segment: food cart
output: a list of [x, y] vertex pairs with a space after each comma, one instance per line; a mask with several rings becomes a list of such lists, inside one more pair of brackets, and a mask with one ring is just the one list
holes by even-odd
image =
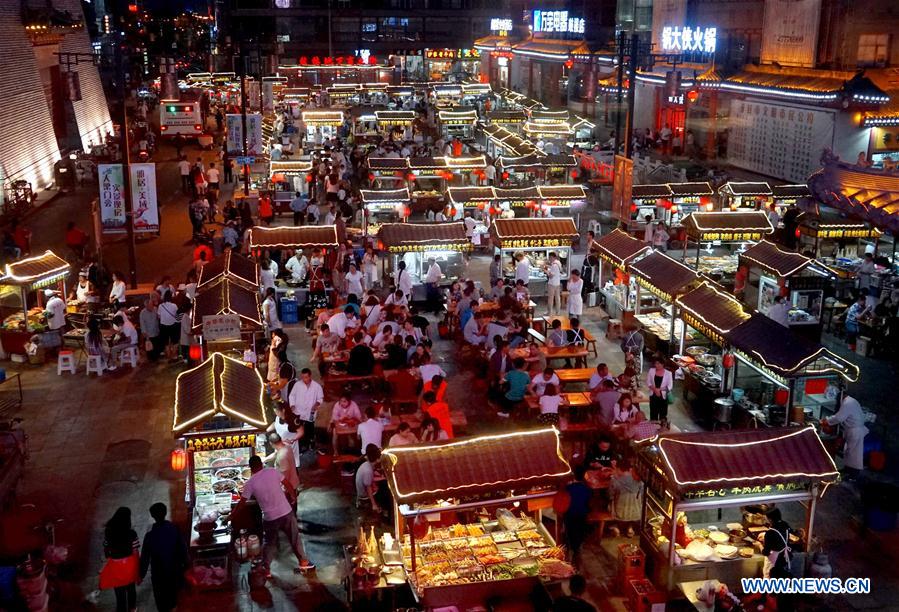
[[589, 149], [595, 144], [596, 138], [594, 132], [596, 125], [584, 117], [577, 115], [573, 115], [569, 123], [574, 136], [574, 145]]
[[364, 236], [376, 235], [380, 226], [384, 223], [404, 222], [407, 218], [407, 214], [411, 201], [410, 194], [408, 188], [404, 187], [400, 189], [384, 190], [360, 190], [363, 209], [363, 232]]
[[309, 185], [307, 177], [313, 168], [311, 160], [294, 160], [290, 161], [269, 161], [270, 179], [272, 190], [272, 203], [276, 213], [290, 212], [289, 205], [297, 192], [307, 196], [309, 191]]
[[646, 223], [646, 216], [652, 220], [656, 220], [658, 209], [664, 209], [666, 202], [670, 202], [673, 193], [667, 184], [645, 184], [643, 185], [633, 185], [631, 194], [632, 202], [630, 209], [630, 221], [627, 226], [629, 231], [643, 231]]
[[542, 185], [537, 188], [539, 195], [539, 206], [533, 209], [533, 216], [558, 217], [569, 217], [574, 218], [576, 226], [580, 227], [580, 212], [586, 208], [587, 198], [586, 192], [582, 185]]
[[[70, 270], [70, 264], [48, 249], [43, 254], [18, 260], [5, 265], [3, 274], [0, 278], [0, 295], [2, 295], [2, 307], [3, 323], [0, 329], [0, 341], [6, 353], [26, 355], [25, 346], [33, 335], [42, 334], [48, 330], [44, 314], [45, 299], [42, 291], [49, 288], [58, 290], [64, 300], [66, 296], [65, 282]], [[44, 346], [58, 346], [61, 340], [48, 336], [42, 336]]]
[[[392, 131], [396, 131], [403, 135], [402, 140], [411, 140], [411, 127], [417, 118], [417, 112], [409, 110], [379, 110], [375, 112], [375, 116], [378, 129], [383, 133]], [[410, 138], [406, 138], [405, 135], [410, 136]]]
[[475, 104], [481, 102], [491, 95], [492, 91], [490, 83], [462, 83], [462, 95], [461, 100], [463, 104]]
[[469, 139], [474, 137], [474, 129], [478, 119], [477, 110], [442, 110], [438, 111], [438, 128], [441, 136], [448, 139], [455, 137], [462, 139]]
[[[634, 238], [622, 230], [616, 229], [595, 241], [593, 253], [598, 256], [598, 270], [595, 284], [604, 298], [606, 312], [613, 318], [624, 324], [633, 317], [637, 283], [631, 281], [626, 271], [629, 262], [647, 253], [652, 249], [642, 241]], [[604, 264], [609, 264], [613, 272], [604, 280]], [[652, 303], [651, 298], [645, 305], [649, 307]]]
[[570, 478], [571, 468], [560, 452], [559, 433], [553, 428], [508, 433], [432, 445], [388, 448], [382, 455], [382, 463], [395, 504], [394, 536], [381, 538], [380, 547], [385, 561], [402, 567], [421, 606], [431, 609], [448, 606], [464, 609], [485, 605], [490, 598], [529, 597], [546, 582], [562, 580], [575, 572], [542, 523], [542, 510], [551, 507], [556, 490]]
[[812, 427], [792, 427], [774, 429], [663, 434], [638, 450], [637, 466], [645, 485], [639, 543], [646, 553], [646, 571], [652, 582], [670, 592], [685, 589], [685, 583], [715, 579], [732, 586], [739, 585], [741, 578], [761, 577], [764, 560], [759, 543], [768, 527], [765, 511], [776, 504], [794, 528], [801, 526], [801, 530], [791, 530], [791, 543], [801, 561], [814, 535], [814, 521], [817, 502], [827, 485], [838, 481], [839, 475], [835, 464]]
[[728, 182], [718, 189], [718, 193], [722, 210], [736, 211], [741, 210], [766, 210], [772, 201], [773, 192], [768, 182]]
[[514, 157], [518, 157], [532, 154], [536, 154], [538, 150], [534, 144], [519, 137], [517, 134], [502, 126], [494, 124], [482, 126], [481, 131], [485, 137], [484, 146], [488, 155], [492, 157], [499, 157], [505, 155]]
[[429, 211], [435, 212], [443, 209], [447, 203], [444, 194], [448, 181], [453, 180], [453, 173], [449, 170], [445, 157], [414, 157], [405, 160], [408, 164], [409, 178], [413, 213], [423, 214]]
[[836, 277], [833, 272], [813, 260], [798, 253], [783, 250], [772, 242], [761, 240], [740, 255], [739, 262], [745, 269], [746, 278], [743, 299], [745, 304], [767, 315], [777, 296], [782, 295], [788, 299], [792, 307], [789, 313], [791, 329], [812, 340], [819, 341], [823, 325], [823, 315], [826, 299], [833, 296]]
[[[695, 271], [665, 254], [658, 251], [653, 251], [631, 262], [627, 267], [631, 277], [636, 283], [634, 317], [640, 325], [640, 332], [643, 336], [646, 349], [653, 353], [671, 354], [683, 332], [683, 323], [676, 314], [675, 299], [690, 290], [699, 279]], [[647, 305], [643, 299], [643, 290], [649, 293], [653, 301]]]
[[344, 112], [341, 110], [303, 110], [301, 114], [303, 123], [306, 128], [306, 138], [307, 142], [321, 142], [336, 136], [338, 130], [344, 125]]
[[738, 266], [738, 253], [745, 250], [754, 243], [773, 233], [774, 229], [764, 211], [745, 212], [693, 212], [682, 221], [686, 231], [685, 243], [681, 252], [681, 261], [685, 261], [691, 241], [696, 245], [695, 258], [687, 264], [700, 272], [706, 274], [716, 281], [732, 285]]
[[714, 210], [714, 203], [712, 199], [714, 192], [710, 184], [706, 182], [692, 182], [688, 183], [669, 183], [668, 186], [672, 193], [669, 199], [670, 205], [664, 206], [661, 218], [671, 229], [682, 226], [684, 218], [691, 213], [699, 211], [710, 212]]
[[491, 211], [491, 216], [497, 216], [503, 218], [511, 218], [516, 217], [520, 218], [532, 216], [533, 211], [537, 210], [539, 206], [540, 195], [539, 188], [535, 186], [526, 187], [494, 188], [494, 200], [497, 206]]
[[353, 131], [354, 142], [361, 145], [368, 143], [376, 143], [380, 141], [382, 135], [379, 129], [377, 118], [378, 109], [384, 108], [367, 105], [357, 105], [350, 108], [349, 114], [352, 118], [353, 123], [352, 127]]
[[404, 158], [372, 157], [368, 157], [367, 164], [369, 171], [369, 181], [373, 189], [399, 189], [407, 186], [411, 174], [409, 171], [409, 160]]
[[542, 184], [547, 185], [570, 184], [572, 180], [572, 174], [576, 172], [577, 162], [574, 156], [569, 154], [549, 155], [543, 155], [536, 153], [520, 156], [501, 156], [497, 163], [500, 172], [509, 175], [503, 179], [503, 184], [508, 186]]
[[497, 218], [493, 222], [489, 230], [497, 253], [502, 259], [504, 279], [514, 279], [516, 256], [520, 253], [525, 255], [530, 261], [530, 277], [528, 288], [531, 298], [545, 295], [547, 279], [545, 269], [550, 253], [554, 253], [558, 256], [561, 268], [561, 279], [566, 282], [570, 272], [573, 244], [580, 237], [573, 218], [517, 218], [513, 219]]
[[421, 301], [426, 299], [426, 288], [423, 283], [429, 267], [428, 260], [432, 258], [438, 263], [443, 274], [440, 286], [449, 285], [464, 275], [466, 266], [464, 254], [471, 251], [472, 245], [465, 232], [465, 225], [461, 222], [444, 222], [442, 223], [386, 223], [380, 226], [378, 233], [378, 241], [379, 249], [386, 250], [390, 257], [384, 259], [384, 266], [390, 265], [389, 270], [382, 270], [383, 277], [387, 278], [389, 273], [396, 271], [400, 260], [406, 262], [406, 270], [413, 280], [412, 301]]
[[774, 208], [781, 217], [791, 205], [797, 205], [803, 198], [811, 198], [811, 192], [806, 184], [800, 184], [796, 185], [780, 185], [772, 187], [772, 197]]
[[548, 140], [559, 141], [563, 144], [574, 134], [569, 122], [569, 111], [536, 110], [530, 111], [528, 120], [523, 127], [523, 133], [531, 140]]
[[180, 445], [173, 454], [172, 464], [186, 470], [185, 501], [189, 507], [191, 529], [190, 540], [191, 567], [188, 571], [189, 578], [199, 586], [209, 588], [225, 587], [232, 582], [230, 546], [233, 535], [229, 530], [228, 517], [236, 501], [239, 489], [250, 476], [248, 461], [252, 455], [265, 455], [264, 434], [268, 419], [263, 402], [264, 382], [256, 369], [221, 353], [213, 353], [204, 362], [177, 375], [172, 432]]
[[[799, 250], [811, 257], [815, 258], [837, 275], [837, 297], [848, 296], [853, 288], [857, 268], [861, 263], [865, 252], [873, 245], [875, 249], [882, 234], [880, 230], [861, 220], [806, 212], [799, 217]], [[882, 288], [885, 282], [890, 279], [889, 270], [872, 275], [872, 286]]]
[[264, 330], [261, 313], [260, 294], [258, 288], [249, 289], [241, 282], [232, 280], [223, 274], [216, 280], [205, 284], [201, 291], [198, 286], [192, 309], [191, 332], [198, 336], [203, 334], [204, 320], [208, 317], [220, 317], [224, 315], [238, 315], [240, 319], [240, 338], [229, 338], [233, 340], [242, 339], [244, 346], [247, 341], [253, 342], [257, 334]]

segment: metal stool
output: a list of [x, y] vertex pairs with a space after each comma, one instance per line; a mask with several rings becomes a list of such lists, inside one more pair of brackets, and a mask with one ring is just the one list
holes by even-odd
[[87, 361], [86, 372], [89, 376], [92, 372], [97, 374], [98, 376], [102, 376], [105, 369], [103, 362], [102, 357], [98, 355], [89, 355]]
[[64, 372], [76, 373], [76, 365], [73, 351], [69, 350], [60, 350], [58, 354], [57, 374], [60, 375]]
[[119, 364], [123, 366], [126, 362], [133, 368], [137, 367], [139, 356], [137, 346], [131, 345], [124, 349], [119, 354]]

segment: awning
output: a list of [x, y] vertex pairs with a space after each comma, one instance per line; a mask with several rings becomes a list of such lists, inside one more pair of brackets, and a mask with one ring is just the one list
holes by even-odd
[[510, 201], [514, 202], [533, 201], [540, 198], [540, 193], [538, 187], [524, 187], [520, 188], [494, 188], [494, 196], [497, 201]]
[[780, 185], [772, 187], [772, 194], [774, 198], [779, 200], [796, 199], [804, 197], [810, 197], [811, 193], [807, 185], [803, 184], [797, 185]]
[[406, 160], [408, 163], [408, 167], [414, 170], [445, 170], [447, 166], [444, 157], [411, 157]]
[[726, 344], [725, 335], [751, 317], [744, 310], [742, 304], [733, 296], [708, 281], [703, 281], [694, 289], [676, 298], [675, 302], [681, 310], [681, 315], [685, 322], [719, 344]]
[[378, 203], [394, 203], [398, 204], [410, 201], [410, 194], [408, 188], [385, 190], [360, 190], [361, 197], [363, 204]]
[[474, 125], [478, 119], [477, 111], [442, 111], [438, 111], [438, 119], [441, 124], [446, 125]]
[[299, 174], [307, 174], [312, 171], [313, 165], [311, 160], [297, 160], [295, 161], [270, 161], [270, 172], [273, 174], [277, 173], [298, 175]]
[[490, 187], [449, 187], [447, 191], [450, 200], [453, 204], [463, 206], [480, 203], [490, 203], [494, 198], [494, 190]]
[[530, 119], [535, 122], [548, 123], [567, 123], [569, 118], [569, 112], [566, 110], [555, 111], [543, 109], [536, 109], [530, 112]]
[[649, 184], [645, 185], [635, 185], [632, 187], [631, 198], [634, 200], [641, 200], [645, 199], [654, 200], [668, 198], [672, 196], [672, 191], [668, 184]]
[[226, 279], [253, 291], [259, 291], [259, 268], [256, 262], [249, 258], [236, 253], [232, 250], [228, 250], [224, 254], [208, 263], [201, 268], [197, 289], [200, 293], [208, 286], [222, 278]]
[[839, 375], [851, 383], [858, 379], [859, 371], [858, 367], [824, 347], [788, 330], [765, 315], [756, 312], [748, 319], [723, 336], [732, 348], [763, 368], [784, 379], [800, 376], [814, 376]]
[[4, 273], [0, 280], [0, 284], [6, 285], [25, 286], [36, 288], [46, 286], [66, 277], [69, 273], [70, 267], [69, 263], [55, 254], [50, 249], [41, 254], [5, 264]]
[[595, 241], [594, 249], [601, 258], [620, 268], [624, 267], [629, 261], [651, 249], [644, 242], [633, 237], [620, 229], [616, 229]]
[[501, 496], [510, 491], [527, 491], [558, 486], [571, 477], [571, 467], [561, 454], [559, 433], [553, 428], [485, 436], [433, 445], [392, 447], [384, 451], [382, 464], [385, 470], [389, 487], [397, 504], [405, 504], [430, 501], [450, 497], [465, 497], [479, 495]]
[[394, 111], [380, 110], [375, 112], [376, 122], [383, 125], [409, 125], [416, 119], [417, 115], [414, 111]]
[[751, 212], [692, 212], [683, 220], [683, 224], [689, 236], [704, 241], [720, 240], [725, 241], [759, 241], [763, 236], [773, 233], [774, 229], [764, 211], [753, 211]]
[[524, 125], [523, 129], [525, 133], [531, 136], [537, 136], [544, 135], [561, 137], [570, 134], [574, 131], [567, 122], [556, 123], [528, 121]]
[[857, 166], [831, 160], [825, 163], [823, 168], [814, 173], [808, 180], [808, 185], [813, 196], [820, 203], [869, 222], [877, 228], [895, 233], [899, 231], [899, 174], [886, 174], [879, 170], [861, 168]]
[[556, 185], [554, 186], [540, 186], [537, 188], [541, 199], [548, 200], [578, 201], [585, 200], [587, 195], [582, 185]]
[[681, 489], [732, 487], [739, 485], [773, 485], [789, 483], [816, 483], [822, 481], [834, 482], [839, 474], [830, 455], [824, 447], [814, 427], [800, 427], [666, 434], [660, 435], [656, 443], [662, 459], [662, 466], [671, 482]]
[[443, 160], [445, 167], [451, 170], [465, 170], [482, 169], [486, 167], [487, 164], [485, 155], [475, 155], [477, 156], [459, 157], [450, 157], [438, 158]]
[[799, 219], [799, 232], [812, 238], [831, 239], [860, 238], [874, 238], [880, 236], [882, 232], [864, 221], [857, 219], [844, 218], [831, 216], [823, 217], [813, 213], [803, 213]]
[[496, 110], [488, 112], [486, 116], [488, 121], [492, 124], [516, 124], [525, 122], [527, 119], [525, 112], [521, 110]]
[[322, 226], [266, 227], [258, 226], [252, 227], [249, 232], [249, 243], [251, 249], [264, 248], [336, 248], [339, 244], [337, 229], [336, 225], [326, 225]]
[[462, 88], [464, 95], [484, 95], [492, 93], [492, 86], [488, 83], [463, 83]]
[[795, 252], [783, 250], [773, 243], [763, 240], [748, 248], [740, 257], [780, 277], [786, 277], [802, 270], [811, 264], [813, 260]]
[[513, 171], [518, 170], [537, 169], [543, 167], [542, 157], [535, 154], [518, 156], [500, 156], [498, 161], [500, 169]]
[[511, 43], [507, 36], [490, 35], [475, 40], [473, 46], [476, 49], [483, 51], [493, 51], [502, 50], [509, 51], [511, 48]]
[[666, 301], [672, 302], [674, 297], [682, 293], [694, 282], [699, 278], [695, 271], [665, 254], [658, 251], [654, 251], [628, 265], [628, 270], [641, 284], [652, 292]]
[[398, 253], [413, 250], [419, 251], [448, 249], [455, 250], [468, 250], [472, 248], [470, 240], [466, 236], [464, 222], [452, 222], [450, 223], [386, 223], [380, 226], [378, 233], [378, 239], [389, 252]]
[[176, 437], [183, 435], [188, 428], [220, 414], [260, 428], [266, 428], [267, 420], [263, 396], [265, 385], [256, 368], [248, 368], [245, 363], [219, 353], [214, 353], [199, 365], [178, 375], [176, 381], [173, 428]]
[[432, 89], [436, 96], [450, 96], [461, 95], [462, 89], [461, 85], [446, 83], [432, 85]]
[[768, 196], [772, 195], [772, 191], [770, 185], [766, 182], [727, 182], [720, 190], [722, 194], [737, 196]]
[[370, 157], [367, 159], [368, 169], [375, 171], [401, 171], [405, 172], [409, 167], [408, 159], [404, 158], [374, 157]]
[[333, 126], [338, 127], [342, 125], [344, 121], [344, 115], [342, 111], [304, 111], [302, 113], [302, 121], [308, 126]]
[[578, 165], [577, 161], [573, 155], [569, 154], [547, 154], [543, 156], [543, 165], [548, 168], [575, 167]]
[[669, 183], [668, 185], [674, 197], [712, 196], [714, 192], [711, 186], [708, 182], [690, 182], [686, 183]]
[[519, 241], [540, 241], [532, 246], [568, 246], [580, 236], [573, 219], [569, 218], [516, 218], [514, 219], [495, 219], [490, 229], [491, 237], [503, 248], [510, 248], [510, 244]]
[[260, 296], [258, 288], [248, 289], [241, 283], [232, 281], [222, 275], [217, 281], [209, 283], [196, 293], [192, 309], [191, 332], [199, 335], [202, 331], [203, 317], [227, 314], [238, 314], [241, 319], [241, 328], [256, 331], [261, 330], [263, 326], [261, 315]]

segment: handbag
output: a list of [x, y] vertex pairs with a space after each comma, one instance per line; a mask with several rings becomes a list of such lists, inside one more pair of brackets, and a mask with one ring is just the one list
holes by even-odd
[[136, 551], [128, 557], [116, 559], [114, 558], [109, 558], [100, 572], [99, 577], [99, 589], [104, 590], [126, 586], [137, 582], [139, 578], [139, 556]]
[[675, 398], [672, 390], [669, 390], [666, 395], [666, 400], [668, 405], [673, 405], [675, 401]]

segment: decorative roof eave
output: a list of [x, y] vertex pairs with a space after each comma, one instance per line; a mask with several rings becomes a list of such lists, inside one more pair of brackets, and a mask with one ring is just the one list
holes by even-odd
[[377, 203], [381, 204], [388, 203], [407, 203], [410, 199], [409, 189], [405, 187], [401, 189], [387, 190], [360, 190], [362, 202], [366, 204], [371, 203]]

